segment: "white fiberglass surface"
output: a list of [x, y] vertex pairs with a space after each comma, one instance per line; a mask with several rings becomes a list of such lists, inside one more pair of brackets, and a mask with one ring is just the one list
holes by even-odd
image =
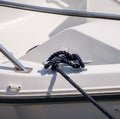
[[[110, 34], [112, 30], [117, 31], [116, 26], [120, 25], [118, 23], [114, 24], [113, 24], [113, 22], [106, 23], [108, 22], [99, 21], [101, 22], [89, 23], [88, 24], [81, 26], [79, 26], [69, 29], [66, 30], [57, 35], [44, 43], [40, 45], [36, 48], [29, 52], [24, 56], [23, 55], [23, 59], [37, 62], [41, 62], [44, 61], [53, 53], [60, 50], [65, 50], [71, 53], [75, 53], [79, 54], [82, 58], [84, 60], [91, 60], [94, 62], [91, 64], [119, 64], [120, 62], [120, 52], [119, 45], [120, 47], [120, 42], [119, 37], [120, 39], [119, 33], [117, 34]], [[95, 31], [94, 29], [96, 25], [97, 29]], [[107, 24], [106, 30], [105, 28], [105, 24]], [[107, 26], [110, 26], [111, 30], [107, 30], [110, 28]], [[110, 25], [111, 23], [112, 25]], [[112, 27], [113, 26], [115, 27]], [[104, 31], [103, 29], [104, 28]], [[92, 34], [89, 34], [90, 33]]]
[[[81, 18], [77, 18], [62, 16], [44, 14], [40, 13], [30, 12], [19, 10], [9, 8], [5, 8], [0, 6], [0, 10], [3, 10], [0, 14], [0, 41], [14, 56], [18, 58], [22, 57], [22, 59], [38, 62], [41, 62], [47, 59], [47, 58], [50, 54], [59, 50], [66, 50], [70, 52], [77, 53], [85, 60], [89, 59], [93, 60], [93, 64], [114, 64], [120, 63], [120, 50], [114, 47], [110, 44], [106, 44], [105, 42], [101, 42], [104, 40], [104, 35], [100, 35], [101, 39], [96, 38], [92, 36], [87, 31], [87, 35], [83, 33], [80, 31], [75, 30], [69, 31], [69, 29], [68, 28], [79, 25], [86, 24], [86, 19]], [[82, 1], [78, 0], [39, 0], [18, 0], [17, 2], [25, 4], [37, 5], [47, 7], [66, 9], [78, 10], [103, 12], [107, 12], [107, 8], [109, 9], [110, 13], [119, 13], [120, 6], [115, 1], [111, 0], [104, 0], [99, 1], [91, 0], [87, 0]], [[41, 45], [37, 48], [31, 52], [24, 56], [23, 55], [30, 49], [37, 45]], [[0, 56], [0, 58], [4, 60], [5, 58], [4, 56]], [[15, 2], [17, 1], [16, 0], [10, 0], [8, 1]], [[68, 31], [63, 32], [66, 28]], [[118, 43], [115, 44], [119, 47]], [[107, 3], [108, 7], [105, 7]], [[108, 32], [108, 37], [110, 33]], [[94, 36], [94, 32], [92, 32], [93, 34]], [[110, 28], [113, 29], [113, 27]], [[93, 30], [96, 31], [96, 29]]]
[[[35, 46], [43, 43], [61, 31], [62, 31], [67, 28], [73, 26], [85, 23], [87, 21], [84, 19], [74, 18], [72, 17], [64, 16], [49, 14], [32, 12], [23, 10], [19, 10], [11, 8], [4, 7], [0, 6], [0, 43], [11, 53], [17, 58], [19, 58], [23, 56], [28, 50]], [[86, 0], [82, 1], [76, 0], [74, 2], [71, 0], [62, 0], [58, 1], [54, 0], [17, 0], [19, 1], [13, 0], [7, 0], [13, 2], [22, 3], [40, 6], [56, 8], [65, 9], [71, 9], [82, 10], [86, 10]], [[3, 62], [7, 60], [6, 59], [3, 55], [0, 54], [0, 58], [1, 60], [2, 58]]]
[[87, 11], [96, 12], [109, 13], [116, 14], [120, 14], [120, 4], [119, 0], [87, 0]]

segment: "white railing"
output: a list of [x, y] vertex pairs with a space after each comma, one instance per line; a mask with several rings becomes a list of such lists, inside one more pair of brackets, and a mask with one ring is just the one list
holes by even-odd
[[6, 58], [10, 61], [11, 61], [11, 62], [15, 67], [15, 71], [18, 72], [29, 73], [32, 69], [31, 68], [27, 68], [22, 65], [10, 52], [3, 47], [4, 46], [0, 44], [0, 50], [3, 55], [7, 57]]
[[53, 8], [43, 7], [31, 5], [25, 4], [17, 3], [6, 1], [1, 0], [0, 2], [0, 6], [8, 7], [18, 9], [31, 11], [40, 12], [53, 14], [62, 15], [70, 16], [79, 17], [94, 18], [104, 19], [115, 20], [120, 20], [120, 15], [110, 14], [105, 13], [89, 12], [85, 11], [69, 10], [57, 9]]

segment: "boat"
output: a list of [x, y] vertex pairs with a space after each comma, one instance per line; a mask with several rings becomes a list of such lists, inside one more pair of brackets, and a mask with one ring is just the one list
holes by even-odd
[[47, 59], [56, 52], [68, 52], [72, 54], [78, 54], [82, 59], [85, 64], [85, 68], [73, 68], [65, 64], [60, 64], [60, 69], [76, 83], [79, 86], [84, 90], [86, 94], [96, 100], [103, 110], [107, 110], [114, 117], [108, 119], [120, 119], [120, 0], [102, 0], [98, 1], [94, 0], [41, 0], [11, 0], [7, 1], [1, 0], [0, 3], [0, 25], [0, 66], [0, 113], [1, 119], [6, 119], [10, 118], [17, 119], [66, 119], [79, 119], [77, 118], [86, 119], [92, 118], [97, 119], [107, 119], [106, 115], [98, 109], [72, 85], [58, 72], [50, 69], [52, 68], [45, 69], [45, 65], [48, 63]]

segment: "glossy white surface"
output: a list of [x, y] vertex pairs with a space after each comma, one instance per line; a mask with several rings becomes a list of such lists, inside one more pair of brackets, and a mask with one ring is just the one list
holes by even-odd
[[93, 11], [107, 13], [120, 14], [120, 4], [116, 1], [118, 0], [98, 0], [100, 1], [92, 0], [87, 0], [87, 5], [88, 11]]
[[[74, 27], [69, 28], [61, 32], [36, 48], [22, 57], [22, 59], [37, 62], [42, 62], [46, 60], [50, 55], [51, 54], [57, 51], [62, 50], [66, 50], [72, 53], [77, 53], [81, 56], [83, 60], [91, 60], [94, 62], [91, 64], [97, 64], [95, 65], [102, 64], [119, 64], [120, 62], [120, 40], [120, 36], [119, 32], [120, 30], [118, 26], [120, 26], [120, 22], [118, 20], [117, 22], [113, 21], [108, 21], [98, 20]], [[112, 33], [113, 31], [114, 28], [114, 33]]]
[[[47, 96], [56, 95], [60, 96], [75, 95], [80, 93], [72, 86], [59, 74], [49, 69], [45, 70], [43, 67], [42, 62], [47, 60], [48, 57], [53, 53], [59, 50], [65, 50], [71, 53], [77, 53], [81, 56], [83, 60], [93, 60], [93, 63], [91, 65], [87, 65], [85, 69], [75, 69], [68, 67], [62, 67], [62, 71], [63, 70], [80, 86], [89, 94], [95, 94], [100, 95], [105, 93], [112, 94], [116, 93], [120, 93], [120, 21], [98, 20], [88, 20], [81, 18], [77, 18], [62, 16], [39, 13], [25, 11], [8, 8], [0, 7], [0, 43], [10, 51], [16, 58], [20, 58], [20, 62], [26, 67], [34, 68], [30, 73], [23, 73], [15, 72], [13, 65], [7, 61], [5, 57], [0, 53], [0, 99], [4, 98], [8, 99], [9, 98], [17, 99], [24, 98], [31, 98]], [[49, 103], [38, 104], [40, 103], [35, 104], [31, 103], [27, 104], [0, 104], [0, 115], [1, 119], [41, 119], [79, 119], [77, 118], [86, 119], [106, 119], [104, 115], [94, 108], [91, 104], [87, 102], [82, 102], [68, 103], [55, 103], [47, 104]], [[23, 3], [47, 7], [50, 7], [62, 9], [67, 9], [82, 10], [98, 12], [112, 13], [119, 14], [120, 12], [120, 5], [113, 0], [8, 0], [10, 1]], [[98, 102], [118, 119], [120, 119], [120, 113], [119, 108], [120, 104], [120, 100], [111, 100], [105, 101]], [[28, 52], [27, 51], [38, 44], [39, 46], [35, 48]]]
[[[114, 91], [114, 89], [118, 91], [119, 89], [119, 82], [118, 78], [120, 74], [119, 64], [120, 62], [120, 33], [119, 35], [120, 27], [120, 21], [99, 20], [87, 23], [86, 24], [85, 19], [67, 17], [63, 16], [46, 14], [40, 13], [30, 12], [26, 16], [26, 11], [21, 11], [23, 16], [15, 18], [11, 20], [7, 16], [8, 20], [0, 23], [0, 39], [1, 44], [5, 46], [15, 57], [20, 58], [20, 56], [22, 60], [26, 60], [25, 65], [26, 66], [27, 61], [30, 61], [28, 67], [32, 67], [34, 69], [30, 74], [25, 74], [17, 73], [13, 71], [13, 66], [7, 63], [5, 57], [1, 55], [1, 64], [0, 68], [1, 78], [0, 77], [1, 83], [1, 94], [8, 93], [7, 87], [12, 86], [11, 89], [18, 89], [19, 85], [21, 87], [20, 91], [17, 91], [18, 95], [22, 93], [21, 91], [27, 93], [32, 91], [36, 93], [38, 92], [41, 93], [49, 91], [50, 86], [55, 83], [55, 90], [59, 92], [65, 90], [71, 90], [71, 86], [66, 82], [62, 83], [63, 79], [58, 75], [60, 80], [56, 80], [60, 83], [56, 84], [54, 79], [58, 76], [54, 74], [52, 84], [50, 83], [52, 79], [52, 72], [48, 72], [42, 70], [41, 62], [46, 60], [53, 52], [60, 50], [68, 50], [69, 52], [73, 52], [77, 53], [85, 60], [89, 60], [89, 59], [93, 60], [93, 66], [88, 66], [85, 71], [77, 71], [80, 73], [75, 76], [74, 71], [68, 71], [76, 80], [80, 79], [86, 81], [81, 85], [85, 86], [86, 90], [96, 90], [100, 88], [100, 90], [110, 90]], [[92, 10], [90, 7], [95, 6], [92, 4], [93, 0], [89, 5], [89, 1], [81, 1], [77, 0], [75, 1], [69, 0], [60, 1], [54, 0], [41, 1], [40, 4], [37, 0], [33, 2], [32, 0], [30, 1], [25, 0], [23, 1], [17, 1], [23, 3], [31, 3], [35, 5], [37, 4], [48, 7], [52, 7], [64, 9], [68, 9], [87, 10], [88, 8]], [[25, 54], [28, 50], [38, 44], [40, 45], [26, 54]], [[107, 82], [102, 83], [101, 79], [104, 81], [109, 80], [109, 84], [105, 83]], [[8, 13], [6, 10], [9, 8], [4, 8], [4, 13]], [[27, 84], [28, 80], [26, 79], [30, 79], [29, 80], [30, 85]], [[14, 16], [18, 13], [16, 9]], [[111, 9], [114, 8], [114, 3], [111, 7]], [[113, 4], [111, 0], [109, 4]], [[104, 4], [108, 3], [107, 0]], [[93, 3], [97, 6], [96, 2]], [[101, 63], [101, 66], [97, 65]], [[95, 81], [89, 81], [93, 79]], [[94, 86], [92, 83], [90, 82], [94, 82]], [[41, 83], [38, 81], [42, 80]], [[45, 72], [48, 74], [44, 74]], [[49, 81], [46, 79], [50, 79]], [[118, 10], [119, 8], [115, 9]], [[33, 81], [36, 80], [36, 82]]]
[[[22, 61], [23, 64], [27, 67], [32, 67], [33, 69], [31, 73], [16, 73], [13, 66], [7, 63], [3, 65], [4, 64], [1, 64], [0, 69], [0, 95], [3, 96], [9, 96], [15, 98], [14, 96], [36, 96], [54, 95], [60, 95], [67, 94], [65, 95], [72, 94], [79, 94], [79, 92], [66, 81], [62, 76], [57, 73], [57, 74], [53, 71], [49, 70], [51, 69], [46, 70], [42, 67], [44, 66], [39, 63], [25, 62]], [[120, 73], [120, 64], [115, 64], [113, 65], [101, 65], [85, 66], [87, 67], [83, 70], [79, 69], [80, 70], [73, 69], [69, 67], [64, 67], [63, 70], [79, 85], [83, 88], [89, 93], [100, 93], [119, 92], [120, 90], [120, 79], [119, 81]], [[18, 87], [20, 87], [19, 91], [18, 88]], [[11, 88], [8, 87], [11, 86]]]
[[[82, 19], [64, 16], [47, 14], [41, 13], [32, 12], [28, 12], [23, 10], [18, 10], [10, 8], [2, 7], [0, 5], [0, 8], [2, 12], [0, 12], [0, 43], [8, 49], [15, 57], [19, 58], [25, 54], [29, 49], [37, 45], [41, 44], [46, 41], [51, 37], [66, 28], [80, 24], [85, 23], [85, 19]], [[46, 7], [51, 7], [63, 9], [71, 9], [82, 10], [86, 10], [86, 0], [82, 1], [76, 0], [76, 2], [72, 1], [73, 0], [62, 1], [62, 3], [66, 4], [66, 6], [62, 6], [60, 1], [48, 1], [50, 2], [43, 0], [40, 1], [36, 0], [37, 1], [30, 0], [28, 3], [28, 0], [20, 1], [21, 0], [17, 1], [17, 2], [38, 5]], [[4, 60], [6, 59], [4, 57], [0, 55], [0, 58]], [[16, 0], [12, 1], [14, 2]]]

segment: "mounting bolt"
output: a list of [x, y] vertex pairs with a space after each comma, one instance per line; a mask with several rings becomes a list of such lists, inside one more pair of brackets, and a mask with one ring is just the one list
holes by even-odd
[[117, 106], [113, 109], [118, 112], [119, 111], [120, 113], [120, 106]]

